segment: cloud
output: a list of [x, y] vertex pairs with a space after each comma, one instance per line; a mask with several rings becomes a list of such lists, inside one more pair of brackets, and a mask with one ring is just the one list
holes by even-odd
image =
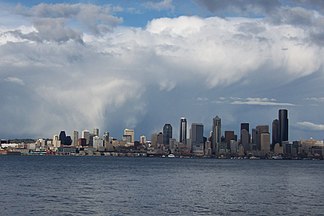
[[149, 1], [145, 3], [144, 4], [145, 7], [151, 9], [160, 11], [161, 10], [174, 10], [173, 0], [163, 0], [159, 1]]
[[217, 103], [228, 103], [234, 105], [250, 105], [269, 106], [295, 106], [295, 105], [291, 103], [287, 103], [279, 102], [275, 99], [273, 98], [254, 98], [250, 97], [246, 98], [232, 97], [229, 98], [221, 97], [215, 102]]
[[269, 13], [273, 11], [278, 8], [281, 4], [278, 0], [267, 1], [267, 0], [262, 1], [258, 0], [234, 0], [230, 1], [224, 0], [212, 0], [214, 1], [206, 0], [195, 0], [196, 2], [204, 7], [210, 11], [214, 13], [219, 14], [233, 13], [239, 15], [256, 14], [260, 14]]
[[315, 102], [322, 103], [324, 102], [324, 97], [309, 97], [307, 98], [306, 99], [306, 100]]
[[81, 3], [75, 4], [60, 3], [56, 4], [48, 4], [42, 3], [29, 8], [18, 4], [15, 9], [15, 14], [21, 15], [32, 21], [35, 28], [35, 31], [25, 35], [21, 32], [17, 32], [21, 38], [33, 39], [36, 41], [51, 41], [64, 42], [70, 40], [77, 40], [81, 42], [82, 34], [83, 31], [93, 34], [102, 34], [111, 31], [113, 27], [114, 27], [122, 22], [122, 18], [117, 17], [113, 15], [116, 10], [120, 12], [121, 8], [112, 7], [108, 5], [102, 5], [102, 6], [91, 4], [85, 4]]
[[25, 85], [24, 81], [22, 79], [15, 77], [8, 77], [4, 79], [4, 81], [9, 82], [20, 85], [23, 85], [21, 86]]
[[297, 122], [297, 126], [301, 128], [302, 129], [310, 130], [315, 131], [323, 131], [324, 129], [324, 124], [316, 124], [311, 122], [305, 121], [301, 122]]
[[[100, 31], [100, 35], [90, 29], [86, 23], [79, 18], [80, 6], [62, 4], [63, 9], [57, 9], [58, 5], [47, 5], [19, 13], [31, 23], [15, 27], [0, 28], [0, 99], [4, 105], [0, 107], [2, 125], [0, 131], [4, 134], [16, 131], [33, 136], [40, 135], [49, 137], [58, 131], [99, 127], [103, 130], [109, 130], [113, 136], [118, 136], [124, 127], [134, 127], [136, 131], [149, 136], [152, 128], [161, 128], [166, 121], [171, 122], [176, 130], [179, 116], [185, 116], [193, 121], [203, 123], [210, 126], [212, 116], [219, 114], [224, 120], [224, 127], [233, 128], [243, 113], [251, 112], [251, 118], [275, 117], [277, 106], [288, 106], [303, 113], [303, 106], [293, 106], [304, 102], [299, 99], [309, 97], [303, 90], [313, 91], [315, 87], [321, 90], [321, 85], [312, 85], [315, 79], [320, 83], [323, 79], [323, 61], [324, 49], [312, 38], [312, 30], [315, 24], [305, 25], [297, 25], [293, 23], [273, 22], [266, 19], [246, 18], [228, 18], [187, 16], [153, 19], [145, 27], [137, 28], [117, 25], [108, 32]], [[16, 77], [22, 80], [25, 85], [12, 85], [7, 77]], [[71, 25], [70, 20], [82, 22], [82, 25]], [[219, 98], [222, 103], [212, 103], [212, 98]], [[310, 16], [321, 18], [320, 14], [310, 13]], [[247, 104], [255, 106], [238, 106]], [[35, 122], [32, 128], [30, 122]]]

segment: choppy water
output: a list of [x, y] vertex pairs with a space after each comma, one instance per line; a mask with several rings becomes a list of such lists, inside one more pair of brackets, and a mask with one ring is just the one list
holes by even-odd
[[244, 160], [188, 159], [166, 158], [120, 158], [98, 157], [78, 157], [30, 156], [26, 157], [12, 156], [1, 156], [0, 161], [0, 215], [324, 215], [324, 161], [280, 161], [260, 160], [254, 161]]

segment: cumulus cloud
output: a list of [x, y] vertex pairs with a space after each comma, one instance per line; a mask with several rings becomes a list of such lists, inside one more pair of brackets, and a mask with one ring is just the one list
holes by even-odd
[[[45, 5], [19, 9], [18, 13], [30, 19], [31, 24], [9, 29], [0, 29], [0, 83], [0, 100], [6, 105], [0, 107], [2, 125], [0, 130], [7, 134], [19, 125], [24, 134], [39, 135], [38, 131], [43, 131], [46, 136], [63, 129], [68, 131], [96, 127], [109, 130], [114, 134], [126, 127], [134, 127], [137, 131], [150, 132], [150, 128], [160, 128], [167, 120], [177, 126], [179, 117], [185, 115], [195, 121], [210, 125], [210, 118], [218, 112], [224, 120], [224, 125], [228, 122], [234, 124], [242, 112], [237, 105], [261, 105], [249, 106], [254, 117], [260, 108], [260, 116], [264, 116], [264, 109], [275, 110], [279, 106], [287, 106], [297, 109], [298, 99], [292, 97], [300, 93], [302, 98], [310, 97], [301, 91], [309, 86], [303, 80], [313, 75], [323, 79], [324, 50], [312, 37], [312, 29], [315, 24], [305, 25], [296, 25], [292, 22], [272, 22], [266, 19], [244, 18], [233, 18], [182, 16], [174, 18], [152, 19], [145, 27], [137, 28], [117, 26], [110, 32], [101, 31], [98, 23], [110, 27], [118, 22], [101, 21], [101, 6], [94, 7], [81, 4], [60, 4], [58, 5]], [[96, 20], [95, 24], [83, 20], [88, 12], [91, 20]], [[71, 19], [81, 22], [82, 26], [70, 25]], [[212, 98], [220, 98], [221, 103], [212, 104]], [[311, 12], [310, 16], [319, 19], [322, 15]], [[15, 77], [23, 81], [24, 85], [11, 85], [19, 82]], [[196, 103], [204, 104], [197, 111]], [[101, 34], [96, 34], [96, 30], [89, 30], [91, 25]], [[90, 15], [97, 13], [94, 19]], [[82, 7], [94, 8], [86, 10]], [[24, 109], [19, 105], [25, 104]], [[33, 128], [29, 123], [34, 122]], [[113, 16], [107, 8], [109, 15]], [[18, 118], [15, 113], [20, 113]]]
[[317, 131], [323, 131], [324, 129], [324, 124], [316, 124], [311, 122], [305, 121], [301, 122], [297, 122], [297, 126], [301, 128], [302, 129], [312, 130]]

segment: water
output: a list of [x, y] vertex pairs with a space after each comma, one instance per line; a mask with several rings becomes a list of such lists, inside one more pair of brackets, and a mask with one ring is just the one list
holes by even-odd
[[324, 215], [324, 161], [284, 161], [262, 160], [227, 160], [205, 159], [151, 158], [76, 157], [33, 156], [0, 156], [0, 215]]

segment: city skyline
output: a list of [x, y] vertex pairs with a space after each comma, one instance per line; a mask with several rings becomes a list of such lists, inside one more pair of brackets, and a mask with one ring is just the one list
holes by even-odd
[[318, 139], [324, 139], [324, 117], [322, 109], [324, 102], [323, 86], [324, 78], [323, 40], [324, 30], [324, 5], [321, 1], [255, 0], [238, 1], [216, 0], [212, 1], [196, 0], [183, 1], [177, 0], [162, 0], [124, 1], [110, 0], [86, 1], [32, 0], [2, 0], [0, 4], [0, 75], [0, 138], [25, 138], [50, 137], [64, 129], [72, 136], [71, 131], [76, 130], [80, 133], [86, 128], [99, 128], [121, 138], [126, 127], [148, 135], [160, 130], [166, 122], [172, 125], [174, 138], [179, 138], [179, 117], [186, 116], [188, 128], [193, 123], [203, 123], [205, 131], [212, 131], [212, 120], [217, 114], [222, 120], [221, 125], [224, 130], [233, 130], [240, 137], [240, 123], [248, 122], [251, 130], [255, 125], [267, 124], [271, 130], [280, 124], [273, 119], [279, 109], [289, 109], [289, 141], [312, 137]]

